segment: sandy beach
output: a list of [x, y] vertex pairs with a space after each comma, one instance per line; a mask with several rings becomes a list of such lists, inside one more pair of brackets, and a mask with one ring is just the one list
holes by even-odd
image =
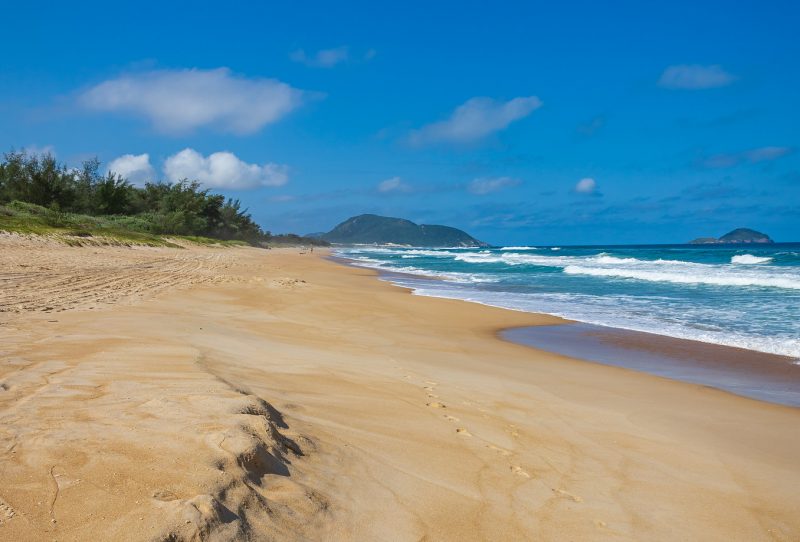
[[505, 328], [559, 323], [557, 318], [503, 310], [459, 301], [420, 297], [378, 279], [375, 272], [332, 263], [324, 250], [192, 247], [186, 248], [71, 247], [40, 239], [1, 235], [0, 246], [0, 540], [618, 540], [791, 541], [800, 539], [800, 410], [736, 396], [715, 389], [555, 355], [498, 339]]

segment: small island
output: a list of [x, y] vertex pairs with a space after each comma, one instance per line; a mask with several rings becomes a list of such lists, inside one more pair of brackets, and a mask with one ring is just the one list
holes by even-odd
[[708, 237], [703, 237], [692, 240], [689, 244], [749, 244], [753, 243], [764, 244], [771, 244], [775, 242], [766, 234], [747, 228], [738, 228], [718, 238]]

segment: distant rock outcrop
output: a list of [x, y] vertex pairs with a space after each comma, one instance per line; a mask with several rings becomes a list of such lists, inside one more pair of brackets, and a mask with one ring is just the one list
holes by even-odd
[[705, 237], [696, 239], [690, 242], [690, 244], [747, 244], [751, 243], [770, 244], [774, 242], [768, 235], [748, 228], [738, 228], [718, 238], [713, 238]]
[[489, 245], [472, 237], [464, 231], [452, 227], [437, 225], [418, 225], [405, 219], [386, 217], [369, 214], [365, 214], [350, 218], [338, 225], [331, 231], [320, 236], [323, 240], [333, 243], [342, 244], [385, 244], [427, 247], [485, 247]]

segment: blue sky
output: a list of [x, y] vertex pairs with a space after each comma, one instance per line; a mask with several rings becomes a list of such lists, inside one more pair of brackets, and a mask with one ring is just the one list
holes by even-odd
[[343, 2], [292, 7], [289, 3], [138, 3], [126, 6], [89, 2], [50, 6], [17, 4], [4, 7], [5, 30], [0, 36], [0, 149], [48, 150], [72, 166], [93, 155], [133, 180], [195, 178], [225, 195], [240, 198], [266, 230], [305, 232], [325, 231], [351, 215], [369, 212], [461, 227], [483, 240], [498, 244], [552, 244], [682, 242], [698, 236], [718, 236], [738, 226], [753, 227], [781, 241], [800, 240], [800, 39], [800, 7], [794, 2], [458, 2]]

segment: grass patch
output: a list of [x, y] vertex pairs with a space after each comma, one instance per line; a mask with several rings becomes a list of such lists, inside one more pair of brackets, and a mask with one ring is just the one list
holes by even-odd
[[244, 240], [225, 240], [192, 235], [159, 234], [151, 233], [154, 224], [148, 215], [114, 215], [94, 216], [64, 212], [25, 202], [14, 201], [5, 205], [0, 205], [0, 231], [29, 235], [41, 235], [53, 237], [71, 246], [113, 245], [122, 246], [140, 245], [145, 246], [161, 246], [183, 248], [181, 242], [205, 246], [227, 247], [264, 246], [307, 246], [311, 240], [293, 234], [273, 236], [252, 245]]
[[64, 213], [32, 204], [16, 201], [4, 206], [0, 206], [0, 231], [29, 235], [43, 235], [55, 237], [71, 246], [96, 245], [115, 245], [128, 246], [132, 245], [177, 247], [180, 246], [162, 236], [124, 228], [113, 218], [99, 217], [69, 213]]
[[199, 236], [183, 236], [171, 235], [170, 238], [188, 241], [196, 244], [210, 246], [241, 247], [252, 246], [248, 243], [240, 240], [223, 240]]

